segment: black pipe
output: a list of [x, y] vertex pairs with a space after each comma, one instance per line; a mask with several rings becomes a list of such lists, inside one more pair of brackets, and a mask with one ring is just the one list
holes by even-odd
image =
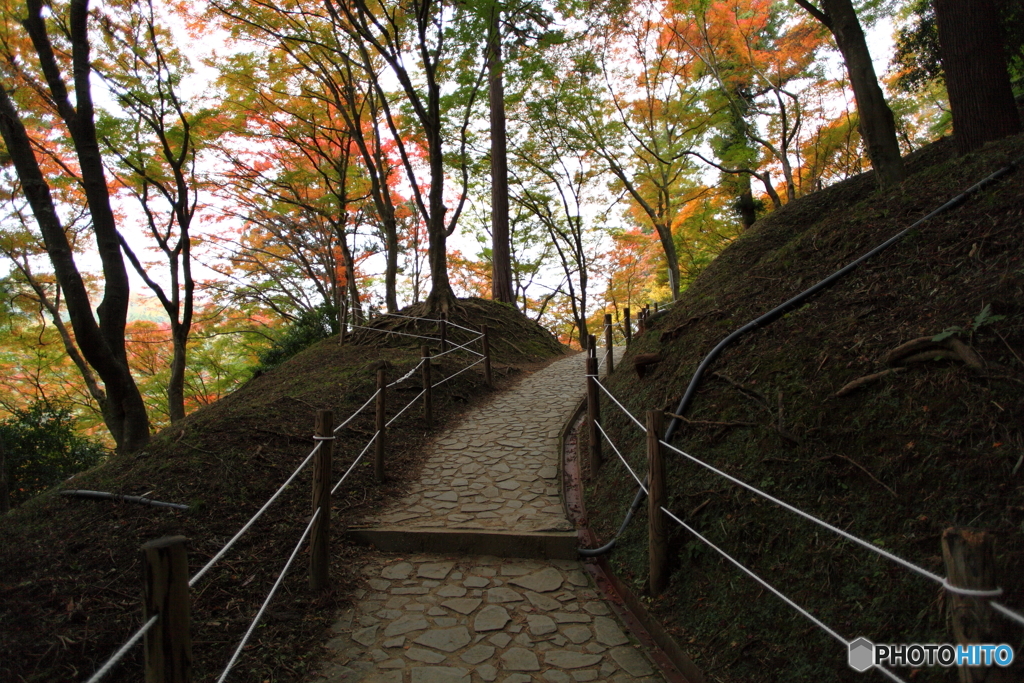
[[[939, 214], [960, 205], [972, 195], [1024, 165], [1024, 155], [988, 176], [868, 252], [794, 297], [731, 333], [716, 345], [704, 358], [696, 370], [665, 432], [663, 441], [670, 442], [685, 412], [691, 403], [708, 367], [729, 346], [743, 335], [773, 322], [817, 293], [834, 285], [859, 265], [880, 253], [905, 236], [908, 232]], [[645, 497], [644, 488], [640, 487], [618, 532], [607, 544], [595, 549], [579, 549], [579, 554], [586, 557], [600, 556], [613, 549], [618, 538], [626, 528]]]

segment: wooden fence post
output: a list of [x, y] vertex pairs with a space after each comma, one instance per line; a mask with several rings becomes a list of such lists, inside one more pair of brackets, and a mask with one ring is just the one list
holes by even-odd
[[374, 453], [374, 470], [376, 483], [383, 483], [385, 478], [384, 460], [386, 421], [386, 369], [382, 367], [377, 370], [377, 386], [378, 392], [376, 402], [376, 437]]
[[493, 388], [491, 361], [489, 338], [489, 331], [487, 325], [482, 325], [482, 349], [484, 356], [484, 372], [486, 385], [490, 388]]
[[653, 305], [654, 311], [656, 314], [659, 310], [659, 306], [658, 302], [654, 302]]
[[624, 325], [626, 344], [628, 348], [632, 340], [632, 334], [630, 314], [630, 308], [625, 306], [624, 311]]
[[597, 358], [597, 346], [596, 335], [590, 334], [588, 337], [588, 357]]
[[587, 384], [587, 418], [589, 445], [589, 454], [590, 476], [596, 478], [602, 459], [602, 438], [597, 426], [600, 419], [599, 387], [597, 385], [598, 362], [596, 357], [590, 356], [586, 360]]
[[314, 460], [312, 499], [312, 513], [320, 512], [312, 526], [310, 537], [309, 583], [311, 590], [319, 592], [327, 589], [329, 585], [329, 576], [330, 554], [329, 550], [331, 495], [332, 461], [334, 437], [333, 410], [319, 410], [316, 416], [315, 432], [320, 442], [320, 448]]
[[185, 546], [187, 539], [182, 536], [169, 536], [142, 545], [143, 577], [143, 621], [147, 621], [155, 614], [160, 616], [144, 638], [145, 664], [145, 683], [190, 683], [192, 676], [192, 653], [190, 631], [190, 606], [188, 564]]
[[644, 333], [646, 328], [645, 325], [645, 309], [641, 308], [637, 316], [637, 334], [640, 335]]
[[423, 361], [422, 369], [423, 401], [423, 412], [426, 425], [428, 429], [433, 429], [432, 408], [432, 400], [431, 359], [428, 345], [421, 345], [421, 354]]
[[604, 318], [605, 326], [606, 363], [606, 375], [611, 375], [614, 369], [614, 358], [613, 335], [612, 318], [611, 314], [605, 314]]
[[444, 353], [447, 349], [447, 320], [443, 317], [443, 313], [439, 323], [440, 347], [440, 353]]
[[662, 429], [662, 411], [647, 411], [647, 450], [649, 478], [648, 483], [648, 524], [649, 546], [649, 587], [651, 595], [656, 597], [664, 591], [668, 584], [668, 567], [667, 526], [665, 515], [661, 509], [666, 503], [665, 467], [660, 441]]
[[[949, 584], [956, 588], [983, 591], [996, 589], [994, 536], [984, 531], [951, 526], [945, 530], [941, 539], [942, 553]], [[990, 598], [962, 595], [946, 590], [947, 623], [957, 644], [1000, 644], [1008, 641], [1004, 620], [989, 605]], [[963, 683], [1008, 683], [1020, 674], [998, 666], [969, 667], [962, 664], [959, 668], [959, 680]]]

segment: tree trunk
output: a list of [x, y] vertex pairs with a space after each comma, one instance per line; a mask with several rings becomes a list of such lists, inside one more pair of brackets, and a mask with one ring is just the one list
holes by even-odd
[[387, 312], [396, 314], [399, 309], [397, 298], [397, 281], [399, 249], [397, 230], [397, 222], [393, 210], [382, 219], [385, 235], [386, 260], [385, 283], [385, 299]]
[[429, 310], [436, 313], [446, 313], [454, 306], [456, 301], [449, 279], [446, 246], [447, 234], [445, 217], [446, 209], [443, 202], [443, 189], [444, 175], [439, 102], [439, 92], [431, 98], [432, 125], [428, 131], [428, 141], [430, 176], [429, 201], [429, 215], [427, 219], [428, 243], [428, 258], [430, 267], [431, 287], [427, 300]]
[[503, 83], [503, 65], [501, 51], [500, 11], [496, 4], [493, 9], [488, 48], [491, 160], [492, 240], [492, 298], [497, 301], [516, 304], [516, 299], [513, 290], [510, 239], [506, 123]]
[[1004, 42], [998, 9], [992, 0], [934, 0], [934, 6], [938, 29], [941, 62], [945, 77], [953, 121], [954, 140], [959, 154], [966, 154], [988, 142], [1021, 132], [1021, 120], [1015, 103], [1003, 48]]
[[[0, 131], [40, 230], [57, 280], [64, 293], [66, 306], [79, 348], [89, 365], [94, 368], [104, 384], [107, 396], [103, 418], [120, 452], [132, 452], [144, 446], [149, 439], [149, 424], [145, 406], [127, 365], [124, 341], [124, 329], [126, 320], [128, 282], [122, 259], [120, 271], [124, 278], [117, 277], [117, 269], [108, 245], [99, 236], [103, 229], [102, 222], [95, 219], [93, 224], [104, 265], [105, 284], [104, 299], [99, 308], [100, 324], [96, 321], [84, 282], [77, 268], [68, 238], [54, 205], [49, 187], [35, 157], [31, 142], [11, 99], [6, 84], [0, 84]], [[119, 243], [115, 257], [121, 259]]]
[[809, 0], [795, 0], [799, 5], [808, 11], [831, 31], [843, 56], [850, 79], [859, 115], [860, 132], [873, 167], [882, 186], [897, 184], [906, 178], [906, 173], [898, 143], [894, 118], [879, 85], [863, 32], [851, 0], [821, 0], [822, 10], [817, 9]]
[[173, 324], [172, 331], [173, 354], [167, 390], [169, 416], [172, 424], [184, 418], [186, 414], [184, 399], [184, 383], [186, 367], [188, 329], [179, 324]]
[[678, 257], [671, 229], [671, 227], [665, 224], [657, 223], [655, 225], [666, 258], [669, 286], [672, 297], [672, 302], [678, 300], [680, 289], [680, 274]]
[[741, 190], [734, 205], [736, 210], [740, 217], [744, 232], [752, 226], [756, 220], [756, 205], [753, 196], [749, 176], [744, 175], [736, 181]]

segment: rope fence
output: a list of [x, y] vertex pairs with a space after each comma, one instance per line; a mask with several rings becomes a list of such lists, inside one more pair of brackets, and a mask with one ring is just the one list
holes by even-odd
[[[660, 454], [663, 450], [677, 454], [722, 478], [863, 548], [941, 586], [952, 595], [985, 600], [988, 606], [1010, 621], [1024, 625], [1024, 615], [992, 599], [1004, 593], [1000, 587], [983, 588], [959, 586], [949, 578], [932, 572], [831, 524], [701, 460], [656, 436], [660, 431], [661, 411], [650, 411], [646, 426], [624, 406], [612, 392], [599, 380], [596, 359], [591, 355], [585, 376], [589, 386], [587, 420], [592, 440], [606, 441], [649, 500], [650, 585], [653, 593], [658, 594], [656, 575], [663, 573], [666, 584], [668, 563], [666, 531], [658, 528], [666, 516], [756, 581], [847, 648], [851, 643], [784, 594], [677, 517], [666, 506], [667, 495], [664, 491], [664, 468]], [[649, 471], [646, 480], [641, 478], [601, 425], [599, 399], [602, 393], [647, 436]], [[591, 472], [595, 474], [600, 465], [600, 448], [591, 443]], [[895, 673], [879, 665], [872, 665], [891, 680], [904, 683]], [[944, 535], [943, 542], [945, 551], [947, 540]]]
[[[488, 329], [475, 330], [443, 320], [417, 319], [439, 324], [440, 338], [362, 326], [351, 327], [439, 342], [441, 350], [432, 355], [427, 346], [422, 346], [420, 361], [398, 379], [388, 383], [384, 367], [377, 370], [377, 388], [363, 404], [337, 426], [333, 426], [333, 411], [318, 411], [313, 448], [280, 486], [228, 541], [189, 579], [184, 537], [166, 537], [142, 546], [147, 564], [144, 614], [153, 614], [85, 683], [98, 683], [143, 638], [161, 642], [161, 657], [151, 657], [149, 644], [146, 650], [146, 679], [177, 680], [178, 668], [190, 666], [191, 654], [189, 591], [218, 564], [308, 466], [313, 463], [313, 511], [303, 532], [217, 681], [223, 683], [235, 666], [307, 539], [310, 545], [310, 588], [321, 591], [327, 588], [329, 567], [328, 534], [331, 498], [375, 445], [374, 469], [378, 483], [384, 480], [384, 451], [386, 430], [422, 398], [426, 424], [432, 427], [431, 390], [483, 362], [486, 386], [492, 386]], [[330, 487], [331, 465], [336, 435], [375, 402], [377, 415], [375, 432], [338, 481]], [[385, 422], [386, 391], [411, 379], [419, 370], [423, 376], [423, 389]], [[436, 382], [430, 381], [430, 365], [436, 359], [456, 351], [466, 352], [478, 358], [456, 372]], [[448, 324], [476, 335], [468, 341], [458, 344], [446, 340], [446, 328]], [[174, 600], [150, 605], [152, 595], [175, 596]], [[469, 346], [481, 343], [480, 353]]]

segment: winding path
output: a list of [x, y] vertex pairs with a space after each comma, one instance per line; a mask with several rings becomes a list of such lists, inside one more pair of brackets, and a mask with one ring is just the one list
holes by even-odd
[[[332, 655], [319, 680], [323, 683], [490, 683], [663, 682], [662, 678], [598, 593], [579, 561], [454, 554], [369, 553], [362, 569], [365, 584], [357, 591], [355, 606], [341, 615], [332, 628], [336, 636], [326, 644]], [[409, 537], [431, 530], [541, 534], [571, 531], [560, 497], [558, 437], [584, 391], [584, 353], [554, 362], [469, 414], [435, 440], [420, 479], [395, 506], [363, 521], [368, 525], [386, 525]]]

